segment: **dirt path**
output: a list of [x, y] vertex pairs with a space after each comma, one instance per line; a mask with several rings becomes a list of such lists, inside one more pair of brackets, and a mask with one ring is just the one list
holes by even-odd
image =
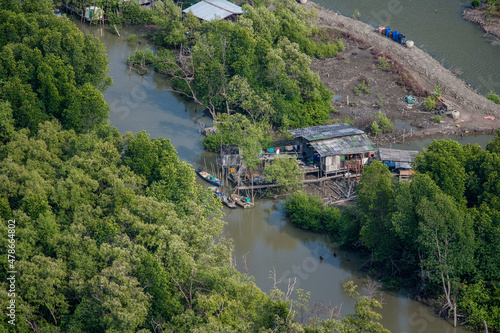
[[[319, 13], [318, 25], [343, 31], [355, 36], [363, 41], [363, 47], [354, 51], [347, 46], [345, 53], [355, 61], [347, 61], [348, 67], [356, 73], [339, 73], [347, 68], [341, 68], [335, 73], [328, 73], [328, 65], [333, 66], [336, 60], [319, 61], [311, 66], [320, 76], [325, 85], [338, 94], [349, 92], [341, 89], [350, 89], [353, 83], [338, 87], [338, 82], [343, 79], [353, 81], [357, 73], [362, 74], [366, 72], [371, 74], [375, 82], [380, 81], [377, 86], [389, 84], [383, 80], [384, 72], [377, 69], [375, 59], [369, 60], [373, 63], [368, 67], [366, 62], [370, 56], [362, 50], [371, 46], [391, 55], [404, 66], [406, 70], [412, 74], [422, 87], [431, 92], [439, 84], [443, 92], [443, 96], [455, 104], [460, 114], [459, 120], [455, 121], [450, 118], [437, 126], [421, 126], [414, 135], [418, 137], [429, 137], [448, 134], [457, 134], [457, 124], [459, 124], [460, 133], [493, 133], [500, 125], [500, 106], [494, 103], [478, 93], [450, 71], [443, 67], [440, 63], [425, 52], [416, 47], [408, 48], [376, 32], [375, 28], [367, 24], [343, 16], [333, 11], [325, 9], [314, 3], [308, 2], [305, 6], [309, 9], [316, 8]], [[405, 121], [402, 115], [408, 116], [406, 112], [399, 112], [402, 106], [400, 102], [394, 102], [391, 120], [396, 123], [398, 121]], [[428, 120], [432, 118], [432, 113], [413, 110], [410, 118], [414, 119], [424, 117]], [[400, 101], [405, 92], [394, 87], [392, 99]], [[360, 101], [360, 105], [373, 105], [374, 97], [372, 93], [371, 101]], [[356, 113], [351, 108], [345, 112], [341, 111], [339, 116], [343, 116]], [[495, 120], [484, 119], [485, 116], [494, 116]], [[365, 63], [357, 64], [356, 62], [364, 58]], [[411, 35], [406, 37], [411, 40]]]

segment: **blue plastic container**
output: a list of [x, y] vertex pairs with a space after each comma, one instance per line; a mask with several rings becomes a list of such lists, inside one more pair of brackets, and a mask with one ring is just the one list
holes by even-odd
[[393, 31], [392, 38], [394, 41], [396, 40], [398, 33], [397, 31]]
[[386, 37], [389, 37], [389, 33], [391, 32], [391, 29], [387, 28], [386, 27], [385, 33]]

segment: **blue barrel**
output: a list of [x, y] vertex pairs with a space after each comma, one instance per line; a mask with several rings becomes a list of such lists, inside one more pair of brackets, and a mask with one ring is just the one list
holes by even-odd
[[404, 35], [400, 35], [399, 42], [404, 45], [406, 42], [406, 36]]
[[386, 37], [389, 37], [389, 33], [391, 32], [391, 29], [387, 28], [386, 27], [385, 33]]
[[392, 38], [393, 40], [397, 40], [396, 39], [398, 32], [397, 31], [393, 31]]

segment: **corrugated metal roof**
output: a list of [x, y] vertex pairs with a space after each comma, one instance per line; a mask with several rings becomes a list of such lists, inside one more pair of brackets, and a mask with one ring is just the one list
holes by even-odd
[[365, 134], [363, 131], [345, 123], [336, 124], [326, 125], [289, 130], [287, 131], [296, 137], [302, 137], [309, 141], [315, 141], [346, 136]]
[[233, 14], [242, 14], [242, 8], [228, 1], [224, 0], [203, 0], [183, 10], [184, 13], [192, 12], [195, 16], [206, 21], [212, 21], [216, 20], [223, 19]]
[[374, 143], [365, 135], [355, 135], [337, 138], [321, 141], [316, 141], [309, 143], [313, 146], [320, 156], [328, 156], [363, 153], [370, 151], [375, 151], [378, 149]]
[[379, 151], [380, 160], [383, 161], [397, 162], [401, 162], [412, 163], [415, 159], [416, 155], [420, 152], [416, 151], [406, 150], [392, 149], [384, 148], [380, 148]]

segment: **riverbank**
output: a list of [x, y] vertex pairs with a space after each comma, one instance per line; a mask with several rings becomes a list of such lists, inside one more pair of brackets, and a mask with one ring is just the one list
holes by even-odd
[[[431, 56], [417, 47], [407, 48], [382, 35], [378, 34], [374, 27], [359, 21], [348, 18], [311, 2], [305, 4], [307, 9], [317, 8], [319, 15], [317, 23], [319, 27], [335, 29], [354, 37], [345, 42], [346, 47], [340, 56], [330, 59], [315, 61], [311, 68], [320, 75], [321, 81], [331, 90], [343, 97], [335, 100], [333, 104], [337, 111], [332, 118], [340, 120], [350, 117], [356, 126], [366, 129], [380, 109], [395, 123], [395, 132], [373, 138], [378, 144], [446, 135], [493, 134], [500, 125], [500, 107], [475, 91], [455, 74], [447, 69]], [[402, 99], [408, 93], [396, 83], [397, 77], [378, 68], [378, 62], [371, 53], [374, 48], [380, 53], [389, 55], [400, 64], [416, 81], [426, 91], [433, 92], [438, 84], [443, 92], [443, 96], [454, 104], [460, 113], [460, 119], [456, 120], [444, 115], [440, 123], [433, 122], [434, 113], [423, 110], [423, 97], [410, 110]], [[364, 75], [371, 80], [371, 93], [355, 97], [353, 90]], [[379, 107], [378, 93], [381, 96], [383, 107]], [[496, 120], [484, 119], [485, 116], [493, 116]]]
[[483, 31], [490, 34], [500, 38], [500, 12], [494, 11], [489, 13], [490, 6], [485, 4], [475, 8], [466, 8], [462, 13], [462, 17], [466, 20], [479, 25]]

